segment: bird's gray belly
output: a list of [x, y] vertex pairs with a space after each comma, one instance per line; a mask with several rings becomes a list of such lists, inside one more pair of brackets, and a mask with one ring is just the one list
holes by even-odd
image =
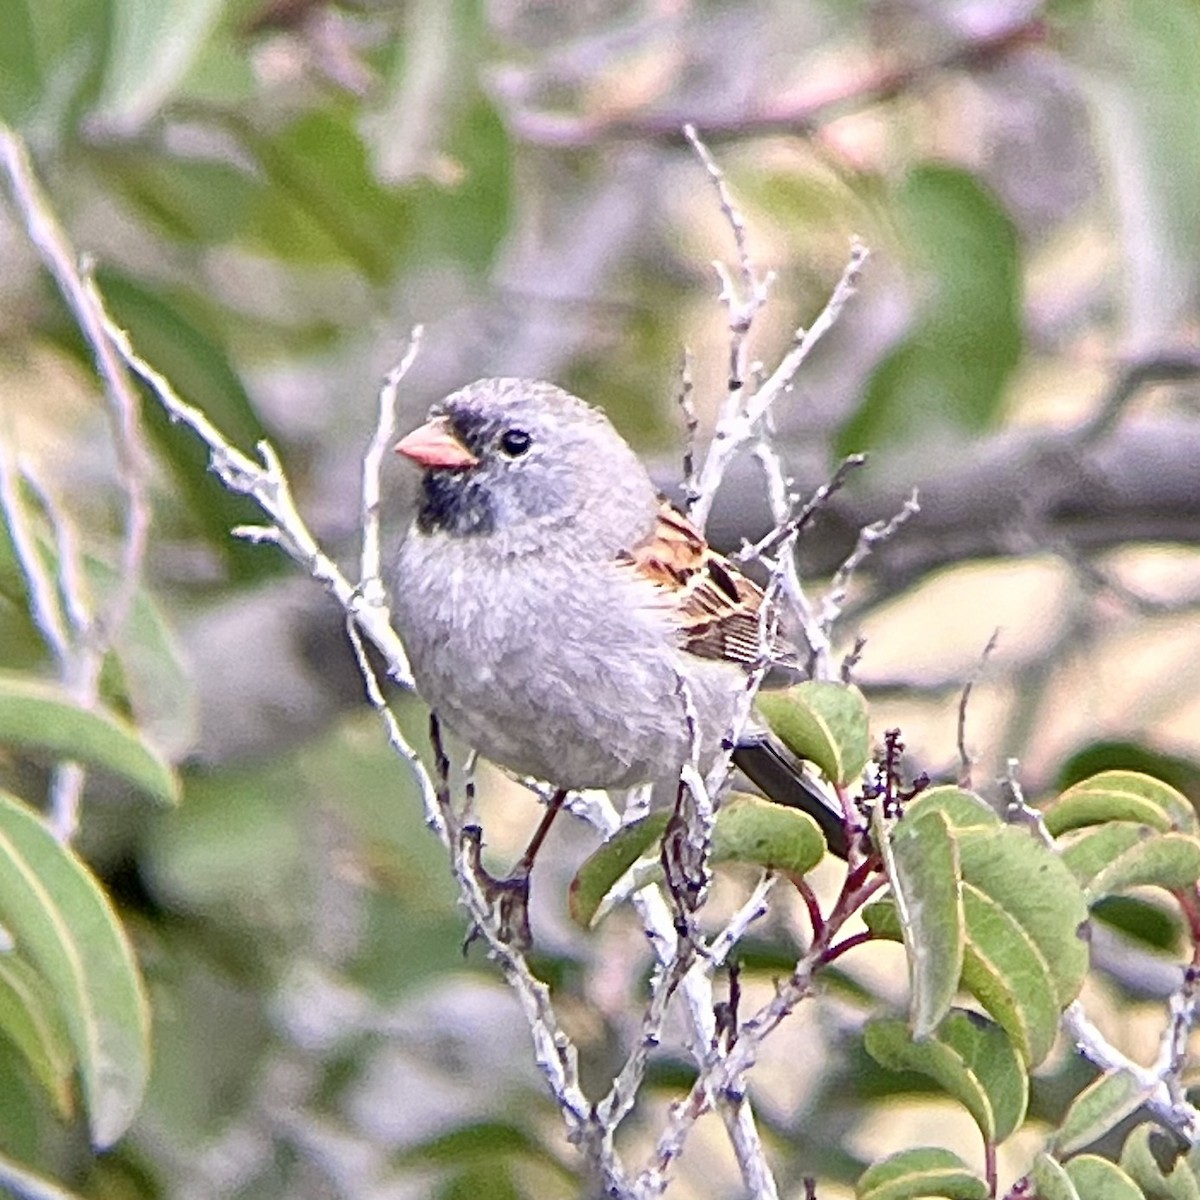
[[[419, 599], [400, 582], [394, 606], [398, 629], [405, 642], [422, 698], [470, 745], [499, 765], [567, 788], [626, 787], [677, 771], [690, 752], [691, 739], [678, 675], [683, 659], [655, 614], [631, 618], [621, 595], [605, 596], [603, 582], [581, 580], [575, 593], [549, 601], [540, 592], [518, 586], [500, 586], [491, 592], [443, 579], [439, 593], [427, 578], [408, 587], [427, 590]], [[736, 691], [736, 679], [721, 681]]]

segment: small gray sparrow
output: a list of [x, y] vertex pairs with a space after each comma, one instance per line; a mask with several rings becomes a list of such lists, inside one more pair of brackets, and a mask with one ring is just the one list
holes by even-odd
[[[407, 649], [418, 691], [435, 712], [474, 749], [503, 767], [550, 783], [558, 789], [623, 788], [650, 782], [674, 795], [680, 770], [693, 753], [692, 727], [698, 728], [699, 768], [706, 772], [721, 751], [744, 697], [750, 673], [768, 651], [758, 617], [764, 594], [732, 564], [712, 550], [696, 528], [658, 494], [641, 462], [600, 411], [547, 382], [485, 378], [457, 391], [433, 408], [426, 423], [397, 443], [397, 451], [424, 469], [418, 511], [399, 552], [393, 599], [394, 623]], [[736, 755], [740, 766], [759, 783], [791, 776], [800, 794], [783, 798], [813, 811], [832, 843], [845, 843], [842, 820], [761, 733], [754, 733]]]

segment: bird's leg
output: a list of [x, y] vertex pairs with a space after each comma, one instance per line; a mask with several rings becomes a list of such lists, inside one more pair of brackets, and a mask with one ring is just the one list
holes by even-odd
[[509, 876], [510, 882], [522, 879], [527, 881], [537, 855], [555, 820], [564, 806], [568, 793], [568, 789], [558, 789], [554, 793], [547, 805], [545, 813], [520, 859]]

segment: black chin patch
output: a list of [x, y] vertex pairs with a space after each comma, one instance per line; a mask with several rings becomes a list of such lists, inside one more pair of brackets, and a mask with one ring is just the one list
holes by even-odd
[[495, 526], [495, 514], [485, 490], [469, 472], [442, 470], [434, 470], [426, 473], [423, 480], [422, 502], [417, 515], [417, 527], [424, 534], [441, 531], [458, 537], [491, 533]]

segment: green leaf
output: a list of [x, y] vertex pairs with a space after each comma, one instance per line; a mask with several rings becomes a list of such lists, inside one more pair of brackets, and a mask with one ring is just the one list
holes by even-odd
[[1110, 896], [1097, 899], [1091, 906], [1091, 920], [1107, 925], [1125, 937], [1139, 941], [1152, 950], [1175, 954], [1180, 953], [1183, 945], [1183, 925], [1177, 910], [1171, 910], [1142, 896]]
[[990, 1193], [987, 1184], [956, 1155], [947, 1150], [936, 1148], [921, 1148], [903, 1151], [872, 1165], [860, 1177], [855, 1188], [855, 1200], [917, 1200], [924, 1197], [942, 1197], [948, 1200], [986, 1200]]
[[[964, 937], [961, 981], [1010, 1036], [1028, 1065], [1038, 1065], [1051, 1050], [1057, 1033], [1059, 1012], [1076, 996], [1087, 968], [1087, 950], [1079, 935], [1086, 915], [1082, 893], [1059, 858], [1019, 828], [981, 826], [962, 829], [953, 835], [959, 849]], [[863, 912], [864, 921], [875, 936], [900, 939], [902, 923], [891, 898], [872, 903]], [[935, 814], [946, 819], [936, 806], [926, 813], [911, 808], [899, 825], [906, 824], [914, 810], [924, 820]]]
[[1195, 811], [1186, 797], [1165, 782], [1137, 772], [1114, 770], [1100, 773], [1069, 788], [1046, 808], [1045, 817], [1047, 829], [1055, 837], [1073, 829], [1115, 821], [1145, 824], [1162, 833], [1177, 831], [1188, 833], [1200, 832]]
[[[735, 795], [724, 803], [717, 813], [713, 831], [711, 860], [714, 865], [731, 862], [744, 863], [801, 875], [816, 865], [825, 854], [825, 841], [815, 821], [806, 814], [751, 795]], [[661, 865], [657, 862], [658, 850], [671, 814], [661, 811], [620, 829], [582, 864], [569, 887], [569, 909], [575, 922], [589, 928], [605, 910], [604, 901], [621, 878], [651, 850], [654, 857], [637, 881], [639, 887], [661, 879]]]
[[614, 885], [652, 846], [657, 847], [660, 843], [671, 815], [665, 811], [651, 814], [643, 819], [621, 827], [584, 861], [569, 886], [569, 910], [573, 920], [584, 928], [590, 927], [603, 901]]
[[1038, 1200], [1082, 1200], [1064, 1167], [1055, 1159], [1043, 1152], [1036, 1157], [1031, 1173]]
[[764, 868], [803, 876], [824, 857], [826, 847], [824, 838], [815, 820], [806, 813], [776, 804], [757, 796], [738, 794], [726, 801], [717, 812], [713, 832], [712, 863], [735, 862], [758, 865]]
[[1066, 1164], [1066, 1172], [1082, 1200], [1146, 1200], [1142, 1191], [1122, 1169], [1104, 1159], [1093, 1155], [1079, 1155]]
[[994, 1144], [1007, 1138], [1023, 1122], [1028, 1098], [1027, 1076], [1024, 1065], [1002, 1028], [978, 1014], [956, 1008], [926, 1041], [917, 1041], [901, 1019], [883, 1019], [870, 1022], [865, 1032], [865, 1049], [882, 1065], [894, 1071], [915, 1071], [930, 1077], [970, 1112], [986, 1142]]
[[898, 913], [909, 966], [913, 1036], [918, 1039], [928, 1036], [951, 1008], [962, 971], [964, 947], [964, 926], [958, 848], [944, 812], [932, 811], [915, 817], [907, 814], [879, 838]]
[[924, 790], [905, 806], [905, 819], [923, 817], [928, 813], [936, 811], [945, 814], [950, 827], [954, 832], [965, 829], [998, 827], [1003, 823], [995, 810], [979, 795], [953, 785], [941, 785]]
[[1097, 0], [1086, 6], [1086, 16], [1062, 32], [1075, 42], [1069, 54], [1090, 102], [1093, 144], [1105, 160], [1106, 190], [1119, 224], [1122, 260], [1116, 274], [1124, 289], [1123, 327], [1134, 345], [1151, 345], [1170, 337], [1193, 310], [1200, 239], [1192, 198], [1200, 193], [1200, 126], [1194, 116], [1200, 109], [1200, 76], [1195, 70], [1195, 47], [1200, 44], [1200, 12], [1193, 0], [1143, 0], [1135, 5], [1118, 0]]
[[113, 21], [103, 86], [94, 118], [125, 132], [140, 128], [178, 87], [220, 18], [225, 0], [113, 0]]
[[1189, 888], [1200, 878], [1200, 838], [1177, 833], [1157, 834], [1146, 826], [1121, 821], [1088, 830], [1070, 839], [1064, 848], [1062, 859], [1083, 887], [1090, 901], [1138, 886], [1157, 886], [1170, 890]]
[[914, 443], [940, 437], [947, 426], [972, 434], [993, 423], [1002, 406], [1005, 385], [1021, 354], [1020, 264], [1016, 231], [1010, 218], [993, 196], [968, 172], [941, 164], [920, 166], [911, 171], [894, 199], [901, 246], [912, 255], [921, 297], [910, 334], [884, 357], [869, 380], [864, 401], [838, 437], [838, 453], [843, 454], [887, 444]]
[[1049, 965], [1021, 924], [992, 898], [970, 885], [964, 885], [963, 902], [967, 938], [964, 950], [963, 983], [1010, 1036], [1027, 1063], [1033, 1066], [1041, 1062], [1052, 1048], [1057, 1033], [1059, 1008]]
[[[201, 408], [232, 444], [250, 455], [267, 434], [223, 347], [192, 323], [169, 298], [112, 269], [98, 272], [98, 281], [115, 321], [128, 332], [138, 354], [169, 378], [182, 399]], [[189, 516], [236, 578], [259, 578], [273, 568], [283, 569], [283, 559], [230, 536], [231, 527], [261, 519], [261, 511], [248, 499], [229, 493], [210, 472], [208, 449], [192, 431], [169, 420], [155, 399], [143, 403], [142, 418], [146, 429], [170, 471], [175, 489], [185, 502]]]
[[1073, 1100], [1052, 1139], [1050, 1148], [1058, 1157], [1066, 1157], [1097, 1141], [1142, 1105], [1147, 1095], [1147, 1089], [1128, 1070], [1118, 1069], [1104, 1073], [1082, 1090]]
[[1154, 1125], [1148, 1123], [1137, 1126], [1126, 1139], [1120, 1158], [1120, 1166], [1141, 1189], [1149, 1200], [1200, 1200], [1200, 1183], [1185, 1151], [1174, 1136], [1166, 1133]]
[[282, 132], [268, 137], [243, 118], [226, 112], [225, 119], [231, 131], [255, 157], [272, 186], [260, 192], [248, 218], [248, 234], [276, 254], [294, 261], [349, 263], [373, 284], [387, 284], [399, 259], [412, 242], [415, 225], [411, 190], [382, 187], [372, 174], [365, 147], [353, 124], [353, 109], [310, 110]]
[[42, 81], [31, 15], [26, 0], [0, 0], [0, 30], [4, 31], [0, 39], [0, 119], [19, 127], [35, 106]]
[[78, 1061], [93, 1144], [99, 1148], [109, 1147], [124, 1133], [140, 1106], [149, 1073], [149, 1013], [133, 953], [109, 902], [82, 862], [54, 838], [40, 818], [17, 799], [0, 792], [0, 920], [49, 985], [60, 1006]]
[[59, 1115], [68, 1119], [73, 1111], [72, 1079], [75, 1066], [75, 1057], [54, 996], [38, 973], [15, 952], [0, 953], [0, 1031], [24, 1057], [34, 1076], [46, 1091]]
[[998, 903], [1018, 921], [1049, 966], [1060, 1010], [1076, 998], [1088, 968], [1087, 948], [1082, 935], [1087, 917], [1086, 901], [1070, 872], [1058, 856], [1022, 829], [1007, 827], [993, 830], [968, 830], [958, 833], [963, 880]]
[[121, 142], [92, 148], [92, 161], [104, 180], [172, 239], [208, 246], [233, 240], [244, 229], [250, 207], [264, 185], [245, 170], [225, 162], [166, 156], [156, 148], [152, 150], [143, 144]]
[[9, 1194], [22, 1200], [83, 1200], [78, 1194], [70, 1191], [54, 1181], [39, 1175], [0, 1154], [0, 1187], [6, 1190]]
[[855, 686], [819, 681], [806, 681], [780, 693], [762, 693], [758, 698], [758, 707], [772, 729], [794, 753], [815, 763], [834, 784], [846, 785], [858, 778], [870, 757], [869, 731], [866, 704], [861, 692]]
[[475, 1159], [483, 1159], [494, 1164], [506, 1158], [526, 1159], [551, 1167], [561, 1178], [577, 1184], [577, 1177], [565, 1168], [560, 1158], [552, 1153], [525, 1127], [508, 1121], [497, 1120], [469, 1122], [404, 1149], [394, 1160], [397, 1165], [405, 1167], [422, 1166], [460, 1166]]
[[179, 782], [169, 764], [143, 741], [137, 731], [113, 715], [99, 709], [81, 709], [59, 688], [18, 677], [0, 675], [0, 743], [100, 768], [121, 777], [152, 798], [168, 805], [178, 802]]

